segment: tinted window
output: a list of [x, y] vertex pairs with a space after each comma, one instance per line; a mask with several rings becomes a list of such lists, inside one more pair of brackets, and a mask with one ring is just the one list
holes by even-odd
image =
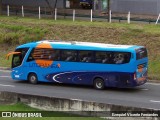
[[97, 63], [111, 63], [111, 56], [112, 58], [111, 54], [112, 56], [111, 52], [96, 52], [96, 56], [95, 61]]
[[78, 61], [83, 62], [94, 62], [94, 52], [92, 51], [79, 51], [78, 60]]
[[77, 61], [76, 57], [77, 59], [77, 51], [71, 50], [61, 50], [61, 60], [64, 61], [71, 61], [72, 62]]
[[60, 50], [55, 50], [55, 48], [52, 54], [51, 53], [52, 58], [51, 59], [55, 61], [61, 60], [60, 59]]
[[113, 55], [113, 63], [116, 64], [122, 64], [129, 63], [130, 62], [131, 54], [132, 53], [124, 52], [114, 52]]
[[31, 50], [33, 51], [31, 51], [27, 60], [27, 62], [32, 61], [34, 60], [33, 53], [34, 49]]
[[121, 64], [128, 63], [129, 62], [131, 57], [131, 53], [123, 52], [96, 52], [96, 56], [95, 61], [96, 63], [100, 63], [113, 64]]
[[47, 49], [49, 48], [36, 48], [32, 49], [32, 50], [27, 60], [29, 63], [29, 61], [38, 60], [53, 60], [54, 56], [54, 49], [49, 49], [51, 48]]
[[30, 54], [27, 61], [31, 61], [37, 59], [49, 60], [58, 61], [78, 62], [98, 63], [109, 64], [122, 64], [129, 63], [131, 57], [131, 53], [127, 52], [115, 52], [91, 51], [86, 51], [80, 50], [82, 51], [71, 50], [67, 50], [49, 49], [44, 49], [44, 48], [39, 49], [35, 48], [37, 49], [33, 49]]
[[147, 57], [147, 52], [146, 48], [141, 48], [137, 50], [136, 51], [136, 58], [137, 60], [140, 59]]

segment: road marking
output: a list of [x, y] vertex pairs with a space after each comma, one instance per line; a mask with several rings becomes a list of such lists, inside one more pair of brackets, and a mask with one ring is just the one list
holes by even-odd
[[9, 76], [0, 76], [0, 77], [5, 78], [12, 78]]
[[2, 72], [12, 72], [9, 70], [0, 70]]
[[150, 89], [143, 88], [141, 89], [140, 90], [146, 91]]
[[10, 85], [0, 84], [0, 86], [9, 87], [16, 87], [14, 85]]
[[152, 100], [149, 101], [155, 103], [160, 103], [160, 101]]
[[156, 86], [160, 85], [160, 83], [147, 83], [145, 84], [152, 85], [156, 85]]

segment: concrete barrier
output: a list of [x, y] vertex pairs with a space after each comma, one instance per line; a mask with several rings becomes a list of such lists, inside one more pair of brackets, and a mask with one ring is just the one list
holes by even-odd
[[[28, 105], [34, 108], [37, 108], [42, 110], [53, 111], [61, 111], [68, 112], [68, 111], [82, 115], [93, 116], [107, 117], [113, 115], [115, 111], [116, 112], [123, 112], [127, 113], [138, 112], [146, 112], [150, 113], [157, 112], [156, 110], [150, 109], [133, 107], [116, 105], [110, 104], [98, 103], [90, 101], [82, 101], [74, 99], [59, 98], [53, 97], [42, 96], [25, 94], [20, 93], [8, 92], [3, 91], [1, 92], [0, 93], [0, 101], [14, 103], [20, 102]], [[160, 119], [159, 117], [150, 117], [146, 116], [148, 117], [141, 117], [139, 118], [158, 120], [156, 119]]]

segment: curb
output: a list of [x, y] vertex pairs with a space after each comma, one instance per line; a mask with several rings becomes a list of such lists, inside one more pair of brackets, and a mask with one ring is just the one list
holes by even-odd
[[[131, 113], [135, 114], [135, 116], [134, 117], [139, 120], [141, 119], [146, 120], [146, 119], [151, 120], [157, 120], [159, 119], [158, 114], [159, 114], [157, 109], [148, 108], [138, 107], [128, 106], [112, 104], [98, 102], [81, 100], [68, 98], [58, 97], [51, 96], [39, 95], [30, 94], [13, 92], [5, 91], [0, 91], [0, 100], [4, 102], [13, 103], [17, 103], [19, 102], [41, 110], [52, 111], [70, 112], [70, 113], [84, 116], [93, 117], [106, 117], [104, 118], [110, 117], [108, 118], [112, 117], [112, 119], [110, 120], [117, 120], [117, 117], [119, 118], [118, 119], [118, 120], [122, 120], [126, 118], [127, 117], [127, 113]], [[147, 114], [151, 114], [151, 116], [149, 115], [144, 116], [140, 116], [141, 113]], [[132, 116], [128, 116], [130, 120], [134, 120], [135, 119], [130, 119], [134, 116], [130, 115]], [[113, 115], [114, 113], [119, 114], [119, 115], [115, 116]], [[139, 111], [139, 115], [136, 115], [138, 113]], [[121, 117], [123, 118], [121, 119], [119, 119]], [[120, 115], [122, 116], [118, 116]]]

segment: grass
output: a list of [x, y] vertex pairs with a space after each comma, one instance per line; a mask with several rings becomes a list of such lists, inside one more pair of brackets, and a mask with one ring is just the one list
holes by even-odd
[[18, 104], [13, 104], [9, 105], [11, 104], [7, 105], [0, 105], [0, 111], [40, 111], [38, 109], [32, 108], [26, 105], [21, 103], [16, 103]]
[[113, 23], [101, 22], [93, 21], [95, 22], [83, 21], [78, 20], [74, 22], [70, 21], [72, 20], [64, 19], [66, 20], [58, 19], [59, 20], [55, 21], [52, 19], [41, 19], [41, 20], [34, 18], [9, 17], [1, 16], [0, 19], [0, 66], [10, 66], [10, 61], [6, 61], [4, 58], [5, 54], [10, 51], [14, 50], [14, 49], [17, 45], [33, 41], [45, 39], [53, 39], [70, 40], [79, 41], [98, 42], [114, 44], [142, 45], [147, 47], [148, 51], [149, 59], [149, 78], [152, 79], [160, 79], [160, 63], [159, 65], [160, 57], [160, 29], [159, 25], [140, 24], [140, 23], [135, 24], [119, 23]]
[[[23, 118], [25, 117], [21, 118], [16, 117], [14, 118], [2, 118], [1, 116], [1, 120], [23, 120], [21, 119], [26, 120], [50, 120], [48, 119], [55, 120], [76, 120], [74, 119], [79, 120], [100, 120], [100, 118], [92, 117], [82, 117], [75, 115], [73, 115], [61, 112], [52, 112], [53, 116], [53, 117], [49, 117], [35, 118]], [[32, 108], [26, 105], [21, 103], [16, 103], [18, 104], [8, 105], [0, 105], [0, 111], [14, 111], [14, 112], [18, 111], [23, 112], [27, 111], [31, 112], [29, 111], [36, 112], [43, 112], [43, 111], [38, 109]], [[60, 116], [58, 117], [54, 117], [55, 116]]]

